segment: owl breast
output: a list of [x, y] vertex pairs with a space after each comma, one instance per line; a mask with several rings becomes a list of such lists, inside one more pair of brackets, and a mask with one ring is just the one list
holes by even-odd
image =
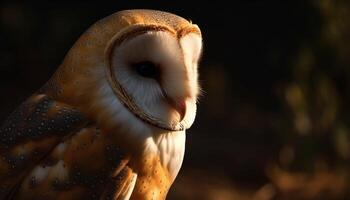
[[137, 172], [137, 179], [134, 190], [131, 197], [132, 200], [161, 199], [165, 199], [168, 191], [179, 171], [181, 167], [185, 150], [185, 131], [173, 132], [159, 135], [158, 137], [148, 138], [145, 142], [145, 148], [141, 158], [137, 158], [135, 162], [131, 162], [130, 166]]

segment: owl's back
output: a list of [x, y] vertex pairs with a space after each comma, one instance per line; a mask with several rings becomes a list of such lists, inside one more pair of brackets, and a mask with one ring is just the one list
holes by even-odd
[[73, 107], [56, 101], [43, 94], [35, 94], [22, 104], [18, 109], [13, 112], [0, 129], [0, 199], [99, 199], [103, 196], [107, 199], [116, 195], [122, 195], [126, 192], [124, 184], [131, 178], [131, 171], [126, 165], [128, 160], [117, 146], [113, 145], [107, 134], [102, 134], [97, 126], [85, 118], [83, 114]]

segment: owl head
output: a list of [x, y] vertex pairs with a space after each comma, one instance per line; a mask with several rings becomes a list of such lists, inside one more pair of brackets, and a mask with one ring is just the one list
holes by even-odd
[[165, 12], [149, 10], [127, 10], [116, 13], [97, 22], [83, 34], [68, 53], [55, 75], [48, 84], [52, 91], [51, 94], [64, 101], [78, 107], [89, 116], [95, 120], [107, 126], [123, 125], [128, 124], [126, 128], [134, 128], [139, 126], [168, 131], [179, 131], [189, 128], [195, 119], [197, 97], [199, 93], [198, 76], [198, 63], [202, 48], [201, 32], [198, 26], [178, 16]]

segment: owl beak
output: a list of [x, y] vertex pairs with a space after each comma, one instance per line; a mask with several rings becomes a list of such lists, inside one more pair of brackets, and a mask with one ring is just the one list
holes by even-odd
[[171, 106], [179, 113], [180, 117], [179, 121], [182, 121], [184, 119], [186, 112], [186, 100], [181, 100], [179, 99], [175, 100], [171, 98], [168, 98], [168, 101]]
[[180, 100], [182, 101], [178, 101], [175, 103], [175, 107], [178, 112], [180, 115], [180, 120], [181, 122], [184, 118], [186, 113], [186, 101], [184, 100]]

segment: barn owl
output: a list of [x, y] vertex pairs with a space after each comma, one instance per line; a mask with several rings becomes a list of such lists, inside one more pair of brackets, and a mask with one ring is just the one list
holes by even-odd
[[92, 25], [77, 41], [67, 54], [62, 63], [49, 81], [15, 110], [4, 123], [0, 130], [0, 199], [29, 199], [33, 200], [74, 199], [118, 199], [149, 200], [165, 199], [168, 191], [179, 171], [183, 160], [185, 148], [185, 132], [194, 122], [196, 110], [196, 100], [199, 93], [198, 75], [197, 68], [202, 49], [201, 33], [198, 26], [176, 15], [160, 11], [148, 10], [124, 10], [111, 15]]

